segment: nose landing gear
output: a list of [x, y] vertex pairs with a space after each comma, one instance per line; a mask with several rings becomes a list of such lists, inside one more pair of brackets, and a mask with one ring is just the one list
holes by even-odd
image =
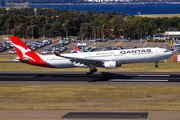
[[157, 61], [155, 67], [158, 68], [158, 63]]

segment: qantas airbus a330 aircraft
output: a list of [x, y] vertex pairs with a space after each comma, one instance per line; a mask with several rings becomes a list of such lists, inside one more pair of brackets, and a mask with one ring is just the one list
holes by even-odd
[[55, 55], [41, 55], [37, 53], [32, 50], [17, 37], [15, 36], [13, 37], [9, 37], [19, 57], [18, 60], [21, 62], [36, 65], [45, 67], [60, 68], [81, 67], [88, 67], [91, 69], [85, 74], [90, 75], [97, 71], [96, 67], [104, 67], [107, 69], [116, 69], [116, 68], [121, 66], [121, 64], [135, 63], [148, 62], [154, 62], [156, 63], [155, 67], [158, 67], [157, 63], [160, 60], [166, 59], [172, 56], [174, 54], [166, 49], [158, 48], [148, 48], [128, 49], [117, 50], [105, 51], [89, 52], [85, 52], [66, 54], [60, 54], [55, 52]]

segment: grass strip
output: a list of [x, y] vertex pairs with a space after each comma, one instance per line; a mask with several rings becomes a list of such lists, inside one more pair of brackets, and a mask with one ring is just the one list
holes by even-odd
[[141, 17], [154, 18], [161, 18], [165, 17], [169, 18], [176, 17], [180, 17], [180, 14], [149, 14], [147, 15], [134, 15], [137, 17]]
[[180, 110], [180, 103], [179, 99], [180, 95], [180, 90], [179, 86], [145, 86], [115, 85], [0, 85], [0, 109], [23, 110], [39, 110], [43, 109], [56, 110], [138, 110], [142, 111], [147, 110]]
[[[165, 62], [166, 61], [161, 61], [158, 68], [155, 68], [155, 63], [140, 63], [128, 64], [124, 64], [116, 69], [107, 69], [98, 67], [98, 72], [180, 72], [180, 63], [176, 62], [172, 62], [172, 59], [170, 59]], [[90, 69], [88, 68], [53, 68], [47, 68], [36, 66], [31, 65], [23, 63], [0, 63], [0, 72], [50, 72], [48, 71], [53, 72], [86, 72]]]

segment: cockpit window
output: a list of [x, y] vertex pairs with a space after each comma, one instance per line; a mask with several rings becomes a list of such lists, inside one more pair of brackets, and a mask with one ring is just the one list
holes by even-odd
[[169, 52], [169, 50], [165, 50], [164, 52]]

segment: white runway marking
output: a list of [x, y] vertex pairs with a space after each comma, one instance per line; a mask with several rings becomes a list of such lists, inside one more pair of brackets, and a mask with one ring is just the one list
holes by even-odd
[[167, 77], [171, 75], [138, 75], [141, 76], [160, 76]]
[[162, 77], [160, 76], [165, 77], [169, 77], [171, 75], [112, 75], [115, 76], [136, 76], [134, 77], [143, 76], [148, 76], [146, 77], [151, 76], [152, 77], [153, 76], [157, 77], [158, 76]]
[[122, 79], [109, 79], [108, 81], [116, 82], [120, 82], [122, 81], [125, 82], [123, 81], [128, 82], [168, 82], [168, 80], [136, 80]]
[[34, 78], [34, 76], [0, 76], [0, 79], [4, 79], [5, 77], [5, 79], [12, 78]]

